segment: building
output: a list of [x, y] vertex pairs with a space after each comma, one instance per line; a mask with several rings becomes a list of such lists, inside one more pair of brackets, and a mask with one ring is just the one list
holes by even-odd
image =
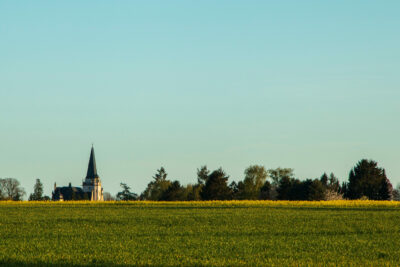
[[88, 167], [86, 178], [83, 180], [82, 188], [78, 187], [72, 187], [70, 182], [69, 186], [63, 187], [57, 187], [55, 182], [54, 189], [52, 193], [52, 200], [56, 201], [73, 200], [81, 200], [102, 201], [104, 200], [103, 195], [103, 189], [101, 183], [100, 178], [97, 172], [94, 150], [93, 145], [92, 147]]
[[83, 182], [83, 192], [84, 192], [90, 195], [90, 200], [95, 201], [103, 201], [103, 190], [100, 179], [97, 173], [96, 163], [95, 158], [94, 149], [92, 145], [92, 147], [88, 166], [87, 174], [85, 179]]

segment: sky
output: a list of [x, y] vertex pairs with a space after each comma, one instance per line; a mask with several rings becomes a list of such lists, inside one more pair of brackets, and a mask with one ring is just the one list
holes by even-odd
[[14, 1], [0, 0], [0, 176], [17, 178], [28, 194], [32, 192], [35, 178], [42, 180], [46, 194], [50, 195], [54, 184], [80, 186], [86, 173], [92, 142], [95, 149], [98, 171], [105, 191], [117, 194], [121, 182], [127, 183], [136, 194], [142, 192], [160, 167], [164, 166], [170, 179], [186, 184], [196, 182], [196, 169], [205, 164], [212, 170], [221, 167], [230, 175], [230, 181], [243, 180], [245, 168], [255, 163], [270, 168], [293, 168], [298, 179], [318, 178], [325, 172], [334, 172], [341, 181], [347, 180], [350, 169], [362, 158], [372, 159], [385, 169], [394, 186], [400, 183], [399, 137], [400, 91], [400, 1], [345, 0], [331, 1], [240, 1], [234, 0], [170, 1]]

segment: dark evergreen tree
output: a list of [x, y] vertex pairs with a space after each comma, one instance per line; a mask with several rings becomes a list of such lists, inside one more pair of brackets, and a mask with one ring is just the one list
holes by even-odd
[[377, 166], [377, 162], [370, 160], [363, 159], [352, 169], [349, 175], [349, 181], [347, 185], [346, 196], [351, 199], [358, 199], [365, 196], [372, 200], [390, 200], [392, 196], [392, 186], [390, 182], [387, 178], [384, 169]]
[[327, 188], [334, 191], [339, 193], [340, 191], [341, 193], [341, 188], [338, 178], [336, 178], [336, 176], [332, 173], [331, 173], [328, 180]]
[[349, 189], [348, 191], [348, 183], [346, 182], [342, 182], [342, 184], [340, 188], [340, 193], [342, 193], [345, 199], [348, 199], [349, 198], [348, 193]]
[[286, 177], [283, 177], [280, 181], [277, 189], [278, 195], [278, 199], [283, 200], [323, 200], [325, 196], [325, 192], [326, 188], [320, 180], [318, 179], [313, 180], [309, 179], [302, 181], [298, 179]]
[[[380, 190], [379, 195], [380, 195], [380, 199], [385, 200], [392, 200], [393, 198], [393, 187], [388, 178], [384, 179], [382, 179], [381, 182]], [[384, 172], [385, 174], [385, 171]], [[385, 175], [386, 177], [386, 174]]]
[[260, 199], [262, 200], [266, 200], [271, 199], [271, 198], [270, 194], [271, 190], [272, 187], [270, 182], [269, 181], [265, 181], [265, 182], [260, 191]]
[[321, 176], [320, 180], [323, 185], [326, 186], [328, 185], [328, 179], [329, 179], [327, 174], [325, 173]]
[[312, 180], [308, 179], [304, 181], [303, 182], [298, 179], [292, 179], [291, 183], [291, 187], [289, 191], [288, 200], [308, 200], [308, 192], [309, 188], [312, 183]]
[[185, 197], [185, 192], [184, 188], [180, 185], [179, 181], [173, 181], [169, 186], [166, 191], [164, 191], [160, 199], [160, 200], [165, 201], [182, 201], [187, 200]]
[[134, 193], [129, 190], [131, 189], [127, 184], [123, 183], [120, 183], [121, 188], [122, 186], [122, 191], [117, 193], [117, 200], [126, 201], [137, 200], [138, 198], [137, 194]]
[[34, 186], [34, 191], [29, 197], [29, 201], [38, 201], [45, 200], [45, 197], [47, 196], [43, 196], [43, 185], [40, 180], [41, 179], [36, 179], [36, 182]]
[[317, 201], [324, 200], [325, 196], [326, 187], [323, 182], [317, 179], [315, 179], [309, 184], [307, 192], [308, 193], [307, 200], [313, 201]]
[[291, 197], [291, 193], [293, 182], [294, 179], [286, 176], [283, 176], [279, 181], [277, 189], [278, 196], [276, 197], [280, 200], [289, 200]]
[[220, 169], [214, 171], [208, 176], [207, 181], [201, 193], [202, 199], [205, 200], [227, 200], [232, 198], [232, 192], [227, 183], [229, 176], [226, 175], [224, 171], [223, 171], [221, 167]]

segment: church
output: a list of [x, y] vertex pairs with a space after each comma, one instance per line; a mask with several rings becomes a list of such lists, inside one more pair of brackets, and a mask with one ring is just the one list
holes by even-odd
[[86, 178], [83, 181], [82, 187], [72, 187], [70, 182], [69, 186], [59, 187], [56, 186], [56, 182], [54, 185], [54, 190], [52, 193], [52, 200], [55, 201], [78, 200], [103, 201], [103, 189], [101, 183], [100, 178], [97, 172], [94, 149], [92, 145], [90, 156]]

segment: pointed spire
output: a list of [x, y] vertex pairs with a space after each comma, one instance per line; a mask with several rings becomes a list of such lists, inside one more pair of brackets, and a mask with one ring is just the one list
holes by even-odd
[[92, 145], [91, 152], [88, 167], [87, 174], [86, 178], [91, 178], [91, 179], [100, 177], [97, 175], [97, 171], [95, 157], [94, 151], [93, 144]]

